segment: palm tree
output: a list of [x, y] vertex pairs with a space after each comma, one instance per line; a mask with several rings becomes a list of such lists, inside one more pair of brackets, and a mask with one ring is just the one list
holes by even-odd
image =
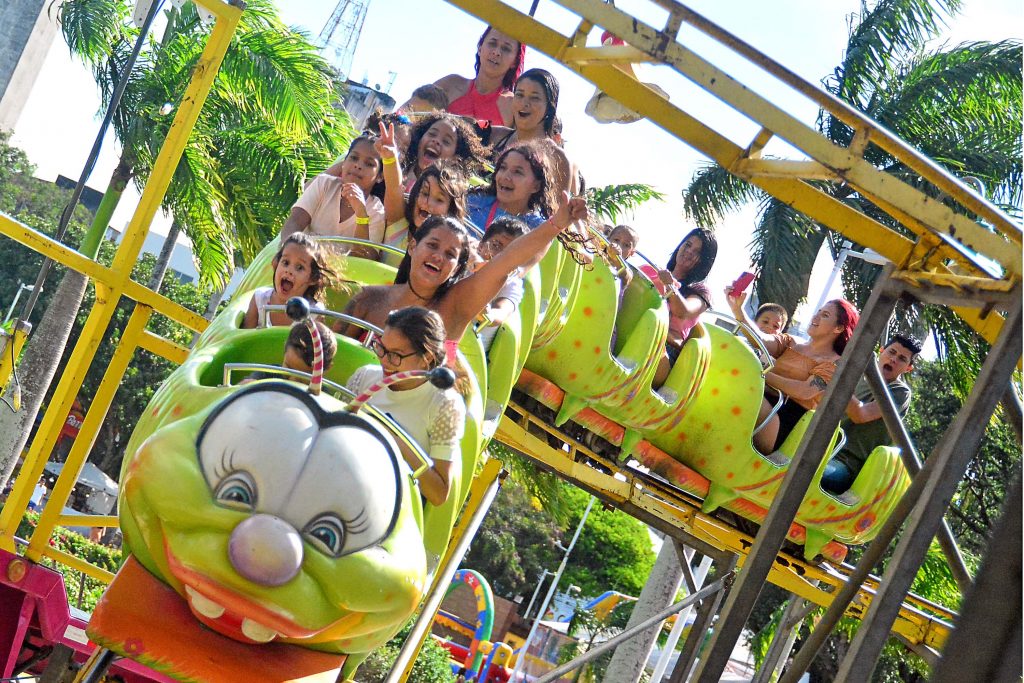
[[628, 183], [587, 188], [585, 195], [590, 210], [598, 220], [606, 219], [613, 225], [618, 223], [620, 216], [633, 212], [642, 204], [650, 200], [664, 201], [664, 195], [652, 186], [640, 183]]
[[[334, 73], [305, 36], [282, 24], [270, 0], [250, 0], [163, 201], [163, 208], [173, 216], [172, 245], [178, 229], [190, 238], [203, 285], [223, 286], [237, 261], [248, 262], [278, 230], [308, 177], [326, 168], [354, 135], [346, 115], [335, 107]], [[116, 204], [130, 180], [143, 187], [172, 122], [169, 113], [184, 92], [205, 43], [206, 28], [192, 2], [166, 12], [167, 24], [159, 40], [151, 36], [133, 68], [112, 125], [123, 150], [94, 221], [79, 250], [94, 258]], [[19, 370], [24, 388], [24, 411], [0, 416], [0, 484], [8, 478], [55, 371], [85, 291], [86, 279], [77, 273], [65, 274], [52, 301], [26, 350]], [[120, 79], [139, 30], [130, 23], [133, 3], [129, 0], [68, 0], [60, 6], [58, 18], [69, 48], [92, 69], [105, 106]]]
[[[924, 46], [937, 35], [944, 19], [959, 10], [960, 0], [881, 0], [852, 18], [850, 36], [843, 61], [823, 82], [825, 89], [885, 126], [960, 177], [980, 179], [990, 200], [1016, 215], [1021, 215], [1022, 52], [1019, 40], [966, 43], [951, 48], [930, 51]], [[824, 242], [836, 256], [845, 238], [714, 164], [698, 169], [684, 193], [684, 210], [698, 225], [710, 227], [725, 213], [752, 201], [759, 202], [759, 218], [752, 240], [753, 260], [762, 273], [756, 286], [759, 300], [779, 302], [791, 312], [806, 295], [812, 265]], [[961, 320], [944, 308], [930, 307], [901, 307], [896, 326], [910, 331], [929, 329], [957, 387], [966, 388], [980, 366], [984, 343]], [[858, 304], [864, 304], [879, 267], [857, 262], [844, 268], [843, 281], [847, 296]], [[878, 148], [869, 147], [865, 157], [879, 168], [937, 197], [915, 174]], [[820, 183], [826, 192], [896, 229], [901, 228], [845, 184]], [[838, 145], [849, 145], [853, 130], [834, 117], [821, 112], [817, 124], [820, 131]]]

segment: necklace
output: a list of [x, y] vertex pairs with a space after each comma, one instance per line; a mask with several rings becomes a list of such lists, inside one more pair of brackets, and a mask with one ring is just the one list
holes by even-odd
[[425, 302], [429, 302], [433, 297], [425, 297], [418, 293], [412, 286], [411, 277], [406, 283], [412, 293], [418, 298]]

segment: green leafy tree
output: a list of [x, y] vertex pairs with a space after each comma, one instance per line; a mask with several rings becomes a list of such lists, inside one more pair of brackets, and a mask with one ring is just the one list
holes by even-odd
[[476, 570], [486, 577], [495, 594], [511, 599], [518, 595], [529, 595], [543, 570], [554, 568], [560, 559], [556, 544], [561, 534], [557, 521], [524, 486], [512, 479], [508, 479], [496, 498], [483, 523], [474, 538], [462, 566]]
[[[451, 668], [451, 660], [446, 650], [432, 638], [427, 637], [408, 677], [408, 683], [454, 683], [455, 677]], [[354, 677], [355, 683], [383, 683], [390, 672], [401, 648], [412, 627], [411, 621], [398, 634], [382, 647], [372, 652], [360, 666]]]
[[[172, 243], [181, 229], [190, 239], [204, 285], [223, 283], [234, 267], [236, 250], [244, 264], [277, 232], [307, 177], [325, 168], [343, 148], [352, 133], [346, 116], [333, 106], [335, 99], [331, 70], [305, 36], [282, 24], [270, 0], [249, 1], [162, 203], [173, 217]], [[112, 121], [122, 152], [93, 222], [77, 245], [84, 255], [95, 258], [110, 218], [128, 182], [142, 186], [148, 178], [173, 119], [166, 111], [176, 108], [199, 61], [208, 33], [192, 3], [169, 10], [162, 37], [149, 36], [134, 68], [128, 74], [124, 95]], [[87, 285], [84, 276], [69, 271], [62, 278], [39, 326], [29, 341], [21, 365], [24, 410], [16, 414], [0, 413], [0, 484], [6, 482], [27, 438], [73, 327]], [[92, 69], [105, 106], [110, 101], [139, 32], [130, 20], [133, 4], [128, 0], [70, 0], [59, 5], [58, 20], [69, 48]], [[157, 287], [163, 275], [159, 268], [149, 279]]]
[[[654, 564], [655, 554], [645, 525], [619, 510], [594, 505], [568, 562], [562, 581], [563, 586], [578, 585], [583, 595], [596, 596], [609, 590], [635, 596], [639, 594]], [[579, 522], [589, 495], [578, 489], [573, 489], [569, 494], [572, 501], [572, 512], [569, 517], [567, 529], [574, 530]]]
[[[1021, 135], [1022, 131], [1022, 54], [1020, 41], [976, 42], [928, 51], [927, 42], [937, 36], [946, 18], [958, 12], [961, 0], [877, 0], [852, 17], [850, 33], [843, 60], [823, 83], [826, 90], [882, 124], [959, 177], [975, 177], [984, 183], [990, 200], [1019, 215], [1022, 195]], [[761, 274], [756, 286], [760, 301], [776, 301], [792, 311], [806, 295], [812, 264], [825, 241], [835, 257], [845, 238], [714, 164], [698, 169], [684, 193], [685, 212], [700, 226], [712, 226], [724, 214], [751, 202], [758, 202], [760, 213], [751, 244], [755, 263]], [[930, 329], [958, 391], [963, 392], [976, 374], [985, 346], [970, 328], [948, 310], [937, 307], [901, 307], [897, 327]], [[850, 263], [844, 268], [843, 281], [847, 297], [863, 306], [879, 268], [865, 263]], [[874, 165], [941, 200], [949, 200], [879, 148], [868, 147], [866, 158]], [[818, 185], [830, 195], [895, 228], [903, 229], [845, 184], [823, 182]], [[851, 128], [823, 111], [816, 122], [820, 131], [838, 146], [847, 146], [853, 137]]]

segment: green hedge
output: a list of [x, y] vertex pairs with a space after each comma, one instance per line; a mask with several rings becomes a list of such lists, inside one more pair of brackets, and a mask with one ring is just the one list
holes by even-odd
[[[58, 526], [50, 539], [50, 545], [56, 549], [82, 559], [115, 574], [123, 562], [122, 551], [92, 542], [80, 534]], [[70, 604], [91, 613], [107, 585], [96, 579], [87, 576], [82, 581], [82, 572], [44, 557], [41, 564], [56, 570], [63, 575], [66, 593]], [[39, 514], [26, 512], [18, 528], [17, 535], [21, 538], [29, 538], [34, 532], [39, 520]]]

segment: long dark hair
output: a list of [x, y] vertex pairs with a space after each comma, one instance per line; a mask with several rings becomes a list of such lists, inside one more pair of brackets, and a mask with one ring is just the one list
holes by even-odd
[[390, 327], [402, 333], [411, 344], [416, 354], [422, 356], [431, 370], [444, 363], [446, 357], [445, 350], [445, 343], [447, 336], [445, 325], [439, 314], [429, 309], [417, 306], [410, 306], [389, 312], [385, 322], [385, 327]]
[[337, 278], [337, 274], [327, 265], [327, 256], [325, 250], [315, 237], [302, 232], [295, 232], [282, 241], [279, 249], [272, 260], [272, 267], [275, 272], [286, 247], [291, 244], [296, 244], [308, 250], [311, 255], [311, 278], [303, 297], [311, 302], [322, 302], [326, 288], [332, 285]]
[[419, 146], [426, 132], [436, 123], [443, 120], [452, 125], [456, 133], [456, 142], [455, 157], [462, 162], [469, 174], [481, 174], [488, 160], [489, 154], [488, 150], [483, 144], [479, 136], [467, 122], [460, 117], [442, 112], [433, 112], [421, 116], [412, 128], [410, 135], [410, 140], [403, 169], [408, 172], [416, 172], [418, 161]]
[[436, 162], [419, 174], [410, 192], [406, 207], [405, 216], [410, 230], [413, 230], [416, 207], [416, 202], [427, 179], [435, 178], [441, 190], [450, 197], [451, 201], [447, 215], [460, 221], [465, 219], [467, 211], [466, 200], [469, 189], [469, 182], [464, 166], [455, 159], [447, 159]]
[[[379, 137], [371, 132], [364, 132], [352, 140], [346, 153], [344, 159], [347, 159], [357, 144], [364, 142], [368, 144], [375, 154], [377, 153], [374, 144]], [[379, 179], [374, 185], [370, 193], [371, 195], [383, 200], [385, 193], [385, 183], [383, 177], [383, 164], [378, 155], [378, 173]]]
[[708, 275], [716, 259], [718, 247], [717, 240], [711, 231], [703, 228], [696, 228], [688, 232], [673, 251], [666, 267], [669, 272], [674, 272], [678, 251], [689, 238], [695, 236], [701, 241], [701, 249], [699, 261], [686, 275], [681, 284], [687, 286], [704, 280]]
[[[459, 258], [455, 269], [448, 279], [437, 288], [431, 300], [436, 301], [442, 298], [449, 288], [465, 276], [470, 252], [469, 233], [461, 222], [450, 217], [444, 216], [430, 216], [410, 237], [418, 244], [429, 236], [436, 229], [447, 229], [457, 235], [461, 241]], [[411, 254], [408, 250], [399, 265], [394, 284], [409, 284], [411, 265]]]
[[[513, 90], [515, 82], [523, 71], [525, 59], [526, 47], [523, 43], [517, 41], [519, 48], [516, 61], [510, 69], [505, 74], [502, 81], [502, 88], [509, 91]], [[474, 68], [475, 74], [479, 74], [480, 64], [479, 50], [482, 46], [487, 36], [494, 27], [488, 26], [483, 33], [477, 43], [477, 53], [475, 56], [475, 64]]]
[[842, 355], [859, 321], [859, 313], [852, 303], [844, 299], [837, 299], [829, 301], [827, 305], [834, 305], [837, 313], [837, 324], [843, 328], [833, 342], [833, 349], [837, 354]]
[[544, 92], [546, 108], [545, 114], [542, 122], [544, 131], [547, 136], [551, 137], [555, 128], [557, 106], [559, 95], [559, 84], [556, 78], [549, 72], [543, 69], [533, 68], [525, 72], [517, 79], [517, 83], [524, 79], [530, 80], [538, 84]]
[[553, 181], [554, 173], [550, 159], [542, 145], [535, 142], [525, 142], [506, 149], [499, 155], [495, 162], [495, 171], [491, 178], [491, 182], [483, 192], [496, 197], [496, 178], [498, 170], [508, 155], [514, 153], [518, 153], [524, 157], [540, 182], [540, 188], [531, 195], [528, 201], [528, 210], [536, 210], [546, 218], [551, 216], [557, 208], [556, 188]]

